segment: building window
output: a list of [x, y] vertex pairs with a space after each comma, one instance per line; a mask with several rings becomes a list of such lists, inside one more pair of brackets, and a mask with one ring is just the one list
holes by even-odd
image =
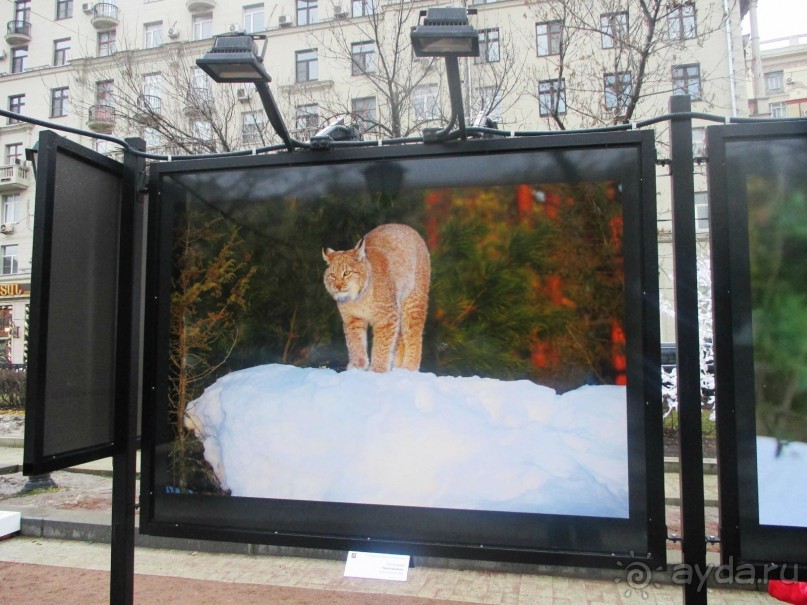
[[17, 143], [13, 144], [7, 144], [5, 147], [5, 164], [9, 165], [14, 164], [21, 164], [23, 160], [23, 147], [22, 143]]
[[782, 93], [784, 90], [784, 75], [783, 71], [777, 71], [773, 72], [768, 72], [764, 74], [765, 84], [765, 90], [767, 95]]
[[310, 139], [317, 131], [319, 124], [319, 110], [318, 105], [314, 104], [296, 106], [295, 119], [295, 126], [299, 137], [303, 139]]
[[672, 72], [673, 84], [673, 95], [689, 95], [696, 101], [701, 99], [702, 90], [701, 89], [700, 71], [698, 63], [697, 64], [685, 65], [673, 66]]
[[375, 70], [375, 48], [373, 42], [368, 41], [364, 42], [354, 43], [351, 46], [352, 75], [361, 75], [367, 73], [373, 73]]
[[108, 56], [116, 52], [116, 30], [110, 30], [112, 31], [100, 32], [98, 34], [98, 57]]
[[210, 143], [213, 138], [213, 130], [212, 125], [209, 121], [203, 120], [194, 120], [191, 124], [192, 137], [201, 143]]
[[57, 20], [69, 18], [73, 16], [73, 0], [57, 0], [56, 5], [56, 18]]
[[560, 54], [561, 50], [562, 33], [563, 25], [561, 21], [551, 21], [551, 22], [536, 23], [537, 56], [547, 56]]
[[13, 245], [4, 245], [0, 250], [2, 253], [2, 275], [10, 275], [17, 274], [19, 271], [18, 261], [19, 251], [19, 246], [15, 244]]
[[50, 118], [67, 116], [69, 97], [69, 91], [68, 87], [61, 87], [51, 90], [51, 109]]
[[600, 19], [600, 28], [602, 43], [602, 48], [608, 49], [616, 47], [619, 43], [628, 39], [628, 14], [625, 10], [621, 12], [601, 14]]
[[96, 101], [97, 105], [102, 106], [109, 107], [113, 106], [113, 98], [114, 84], [113, 80], [106, 80], [104, 81], [100, 81], [96, 83]]
[[260, 111], [253, 111], [242, 113], [242, 144], [246, 146], [255, 146], [263, 143], [263, 139], [262, 132], [264, 128], [265, 120], [265, 113]]
[[697, 127], [692, 129], [693, 156], [698, 157], [702, 157], [706, 155], [706, 148], [705, 127]]
[[694, 4], [688, 4], [674, 6], [668, 16], [669, 34], [671, 40], [682, 40], [693, 39], [697, 37], [696, 18], [696, 12]]
[[120, 148], [111, 141], [100, 139], [94, 139], [93, 144], [93, 149], [97, 152], [104, 155], [110, 156], [116, 153], [120, 153]]
[[19, 196], [16, 194], [9, 194], [7, 195], [3, 195], [2, 202], [2, 224], [18, 223], [18, 208]]
[[549, 117], [555, 115], [562, 115], [566, 113], [566, 102], [565, 79], [553, 79], [539, 82], [539, 115], [542, 117]]
[[54, 40], [54, 45], [53, 66], [62, 66], [67, 64], [70, 59], [70, 40], [68, 37], [67, 39]]
[[152, 151], [159, 148], [163, 145], [163, 141], [162, 136], [159, 131], [153, 128], [149, 127], [144, 127], [142, 135], [146, 143], [146, 149]]
[[479, 42], [480, 52], [479, 56], [475, 58], [475, 63], [499, 62], [499, 29], [497, 28], [479, 30]]
[[156, 22], [144, 24], [144, 48], [149, 49], [158, 47], [163, 44], [162, 26], [163, 26], [162, 22]]
[[21, 47], [13, 48], [11, 52], [12, 60], [11, 73], [21, 73], [27, 68], [28, 48], [26, 45], [25, 47]]
[[620, 114], [625, 110], [629, 102], [632, 91], [632, 81], [630, 72], [620, 72], [618, 73], [606, 74], [604, 77], [604, 103], [607, 110]]
[[30, 0], [15, 0], [15, 16], [14, 21], [21, 22], [30, 23], [31, 4]]
[[786, 104], [785, 102], [780, 102], [776, 103], [769, 103], [770, 117], [773, 118], [783, 118], [787, 117]]
[[374, 9], [373, 0], [352, 0], [352, 16], [357, 17], [368, 16], [374, 14]]
[[193, 67], [189, 85], [190, 100], [198, 107], [212, 102], [213, 96], [211, 86], [211, 80], [203, 70], [198, 67]]
[[212, 37], [212, 13], [206, 13], [204, 14], [194, 16], [192, 20], [192, 30], [193, 40], [197, 40], [206, 39]]
[[694, 197], [694, 210], [696, 225], [696, 232], [709, 232], [709, 217], [708, 194], [707, 192], [695, 192]]
[[296, 0], [296, 7], [297, 25], [308, 25], [317, 23], [317, 18], [318, 0]]
[[[19, 95], [13, 95], [8, 97], [8, 110], [18, 114], [22, 114], [25, 103], [25, 94]], [[12, 124], [20, 122], [20, 121], [14, 118], [9, 117], [7, 123]]]
[[475, 103], [475, 109], [477, 113], [488, 117], [498, 124], [502, 122], [501, 92], [500, 88], [496, 86], [491, 86], [487, 87], [480, 87], [476, 90]]
[[351, 102], [351, 110], [353, 122], [359, 127], [361, 133], [373, 131], [377, 123], [376, 102], [376, 97], [365, 97], [363, 98], [354, 98]]
[[245, 6], [243, 9], [243, 25], [246, 33], [255, 33], [265, 31], [264, 10], [264, 5], [262, 4], [257, 5]]
[[422, 121], [437, 119], [439, 116], [439, 111], [437, 94], [438, 88], [436, 84], [425, 85], [417, 86], [413, 91], [413, 101], [412, 99], [415, 120]]
[[150, 113], [157, 114], [161, 113], [161, 74], [156, 73], [152, 74], [145, 74], [143, 77], [143, 97], [141, 103], [143, 109]]
[[299, 83], [318, 80], [318, 61], [316, 48], [296, 52], [296, 81]]

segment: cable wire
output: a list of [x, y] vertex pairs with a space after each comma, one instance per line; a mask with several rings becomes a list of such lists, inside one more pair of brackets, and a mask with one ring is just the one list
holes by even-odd
[[[699, 112], [683, 112], [658, 116], [631, 123], [574, 130], [510, 131], [481, 127], [466, 127], [466, 133], [471, 136], [526, 137], [537, 137], [551, 135], [604, 133], [631, 130], [647, 127], [662, 122], [684, 119], [696, 119], [726, 124], [770, 123], [793, 122], [807, 122], [807, 118], [734, 118]], [[279, 144], [250, 149], [213, 153], [178, 155], [161, 155], [138, 150], [132, 147], [123, 139], [113, 136], [55, 123], [2, 109], [0, 109], [0, 116], [13, 120], [22, 121], [46, 128], [107, 141], [120, 146], [126, 153], [156, 161], [177, 161], [195, 159], [207, 159], [248, 156], [288, 150], [286, 144]], [[416, 143], [424, 143], [424, 137], [403, 137], [370, 141], [334, 141], [330, 148], [388, 146]], [[439, 143], [462, 138], [460, 130], [451, 130], [456, 120], [452, 119], [446, 128], [440, 131]], [[310, 150], [310, 143], [291, 139], [294, 148]]]

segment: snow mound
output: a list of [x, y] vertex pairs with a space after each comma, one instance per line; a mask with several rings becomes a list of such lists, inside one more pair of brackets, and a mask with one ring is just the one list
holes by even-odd
[[341, 372], [284, 365], [264, 365], [228, 374], [207, 389], [190, 407], [186, 423], [203, 440], [206, 456], [223, 486], [236, 496], [282, 499], [628, 518], [628, 477], [626, 391], [622, 386], [588, 386], [560, 395], [552, 389], [526, 381], [505, 381], [475, 377], [445, 377], [399, 370], [383, 374], [361, 371]]

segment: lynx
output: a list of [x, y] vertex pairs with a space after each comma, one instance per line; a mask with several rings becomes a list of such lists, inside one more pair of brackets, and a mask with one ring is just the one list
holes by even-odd
[[[324, 283], [328, 292], [335, 300], [342, 318], [349, 359], [348, 368], [369, 369], [375, 372], [387, 372], [393, 367], [415, 371], [419, 369], [422, 352], [422, 335], [426, 317], [430, 279], [430, 256], [425, 242], [413, 228], [399, 224], [386, 224], [373, 229], [350, 250], [336, 251], [329, 248], [323, 249], [322, 254], [328, 265], [324, 275]], [[373, 328], [372, 360], [368, 361], [367, 340], [368, 325]]]

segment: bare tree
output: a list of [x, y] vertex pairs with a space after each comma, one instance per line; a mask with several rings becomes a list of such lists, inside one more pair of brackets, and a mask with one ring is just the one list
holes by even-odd
[[535, 21], [535, 42], [538, 56], [544, 59], [532, 71], [530, 79], [533, 87], [532, 93], [539, 101], [540, 115], [557, 128], [628, 123], [636, 116], [654, 112], [654, 100], [678, 93], [689, 93], [697, 99], [706, 99], [703, 83], [717, 80], [717, 74], [702, 72], [688, 48], [701, 45], [725, 26], [727, 16], [717, 12], [713, 4], [696, 4], [690, 0], [606, 0], [596, 3], [585, 0], [556, 0], [549, 2], [532, 0], [530, 4]]
[[383, 138], [395, 138], [404, 137], [420, 130], [431, 119], [413, 108], [420, 87], [439, 80], [434, 69], [436, 62], [430, 59], [419, 59], [413, 56], [409, 35], [411, 26], [417, 22], [418, 8], [409, 0], [398, 0], [383, 4], [378, 0], [366, 0], [361, 3], [354, 3], [354, 13], [358, 8], [362, 15], [342, 16], [335, 20], [332, 27], [311, 33], [312, 45], [319, 48], [320, 57], [344, 68], [345, 72], [362, 79], [356, 88], [365, 92], [362, 97], [375, 96], [376, 109], [359, 107], [337, 91], [309, 90], [304, 84], [287, 87], [289, 105], [316, 103], [325, 121], [332, 116], [350, 115], [366, 129]]
[[504, 116], [512, 110], [526, 91], [523, 76], [527, 59], [526, 55], [518, 51], [513, 36], [508, 34], [517, 30], [511, 22], [504, 36], [499, 33], [504, 30], [497, 28], [480, 30], [480, 57], [466, 59], [466, 94], [467, 104], [466, 111], [471, 117], [475, 115], [492, 117], [496, 123], [502, 122]]

